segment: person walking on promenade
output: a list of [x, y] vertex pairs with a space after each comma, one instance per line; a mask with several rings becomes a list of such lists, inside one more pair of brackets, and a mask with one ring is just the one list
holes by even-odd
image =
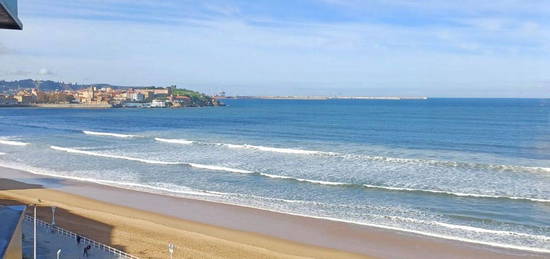
[[81, 237], [82, 236], [77, 235], [76, 237], [76, 241], [78, 246], [80, 245]]
[[85, 247], [84, 250], [83, 256], [88, 257], [89, 253], [88, 255], [88, 251], [91, 249], [91, 245], [89, 245]]

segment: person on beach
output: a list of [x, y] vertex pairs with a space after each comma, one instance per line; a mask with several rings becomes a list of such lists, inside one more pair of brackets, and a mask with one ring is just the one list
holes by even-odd
[[88, 257], [88, 252], [91, 248], [91, 245], [89, 245], [85, 247], [84, 250], [83, 256]]

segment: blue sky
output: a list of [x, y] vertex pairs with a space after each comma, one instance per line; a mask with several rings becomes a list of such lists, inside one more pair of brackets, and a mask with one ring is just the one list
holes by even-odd
[[448, 0], [297, 0], [293, 1], [257, 0], [204, 0], [200, 1], [172, 0], [19, 0], [19, 15], [24, 24], [24, 31], [0, 31], [0, 67], [0, 79], [35, 78], [87, 83], [105, 82], [121, 85], [176, 85], [211, 93], [224, 90], [230, 94], [253, 95], [406, 95], [445, 97], [550, 97], [550, 1], [540, 0]]

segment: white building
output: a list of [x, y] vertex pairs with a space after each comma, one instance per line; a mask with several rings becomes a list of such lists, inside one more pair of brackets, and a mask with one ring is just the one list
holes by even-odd
[[145, 99], [145, 95], [140, 93], [130, 93], [128, 97], [131, 101], [136, 102], [143, 102]]
[[166, 101], [162, 100], [153, 100], [151, 104], [151, 108], [165, 108], [166, 106]]

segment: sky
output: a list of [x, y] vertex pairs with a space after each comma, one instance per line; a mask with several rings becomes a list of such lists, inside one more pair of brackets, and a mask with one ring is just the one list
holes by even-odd
[[24, 25], [23, 31], [0, 30], [0, 81], [29, 78], [84, 83], [106, 83], [129, 86], [160, 86], [175, 85], [212, 94], [223, 90], [231, 95], [333, 95], [464, 97], [550, 97], [550, 1], [541, 0], [252, 0], [19, 0], [19, 17]]

